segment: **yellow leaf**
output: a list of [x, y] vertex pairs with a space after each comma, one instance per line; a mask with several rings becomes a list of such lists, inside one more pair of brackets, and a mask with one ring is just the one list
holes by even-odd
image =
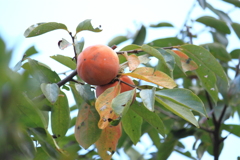
[[192, 71], [197, 69], [198, 67], [198, 65], [190, 58], [184, 53], [180, 51], [176, 50], [171, 50], [180, 57], [182, 67], [185, 72], [188, 71]]
[[132, 77], [135, 78], [141, 79], [146, 81], [149, 82], [153, 83], [166, 88], [170, 88], [171, 89], [175, 87], [176, 85], [175, 81], [173, 79], [163, 72], [156, 70], [155, 72], [154, 69], [149, 67], [140, 67], [142, 68], [138, 68], [131, 73], [123, 73], [123, 75], [127, 75]]
[[102, 93], [97, 99], [95, 105], [95, 107], [98, 112], [100, 116], [100, 119], [98, 123], [98, 127], [101, 129], [103, 129], [107, 127], [109, 123], [108, 119], [113, 119], [114, 113], [112, 108], [111, 105], [112, 100], [120, 93], [120, 87], [119, 83], [114, 87], [109, 88]]

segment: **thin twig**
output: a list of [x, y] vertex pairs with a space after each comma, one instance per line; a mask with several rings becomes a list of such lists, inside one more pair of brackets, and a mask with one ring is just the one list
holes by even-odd
[[220, 116], [218, 120], [218, 122], [220, 125], [222, 121], [225, 113], [228, 106], [229, 105], [225, 104]]
[[77, 55], [75, 45], [75, 38], [76, 37], [72, 36], [72, 32], [69, 32], [69, 36], [70, 35], [72, 39], [73, 45], [74, 54], [75, 56], [74, 55], [76, 63], [77, 63]]

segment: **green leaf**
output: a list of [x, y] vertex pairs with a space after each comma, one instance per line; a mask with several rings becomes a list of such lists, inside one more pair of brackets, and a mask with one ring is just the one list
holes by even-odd
[[172, 134], [171, 135], [170, 133], [164, 141], [158, 148], [159, 152], [157, 154], [157, 160], [164, 160], [168, 159], [168, 158], [173, 151], [175, 146], [177, 145], [178, 141], [178, 140], [174, 138]]
[[155, 97], [154, 99], [155, 95], [156, 88], [154, 87], [151, 89], [142, 89], [140, 92], [140, 96], [143, 102], [143, 103], [147, 109], [153, 112], [154, 111]]
[[135, 36], [133, 41], [132, 44], [141, 45], [144, 43], [146, 35], [146, 29], [144, 25], [142, 25], [140, 29], [136, 34], [136, 36]]
[[45, 120], [43, 115], [39, 109], [34, 105], [32, 101], [25, 96], [22, 96], [22, 98], [21, 102], [16, 108], [19, 114], [19, 122], [23, 123], [26, 127], [30, 127], [32, 128], [36, 127], [40, 127], [44, 128], [47, 127], [47, 122]]
[[238, 23], [232, 23], [232, 25], [231, 23], [232, 27], [234, 30], [239, 39], [240, 39], [240, 24]]
[[55, 103], [57, 101], [60, 90], [57, 84], [56, 83], [50, 84], [42, 83], [41, 85], [41, 89], [46, 98], [52, 103]]
[[[141, 46], [140, 46], [133, 44], [132, 45], [128, 45], [121, 49], [120, 51], [124, 51], [135, 50], [141, 50]], [[122, 55], [118, 55], [119, 57], [119, 63], [121, 64], [127, 61], [125, 57]], [[142, 55], [140, 51], [140, 54], [137, 55]]]
[[55, 71], [53, 71], [45, 65], [35, 60], [33, 60], [29, 58], [28, 59], [28, 63], [30, 67], [31, 68], [24, 68], [24, 65], [23, 68], [29, 70], [30, 70], [32, 76], [37, 79], [40, 83], [56, 83], [60, 81], [60, 79], [58, 75]]
[[113, 45], [117, 45], [129, 39], [128, 38], [127, 36], [118, 36], [116, 37], [115, 37], [111, 40], [108, 42], [108, 46], [112, 47]]
[[128, 155], [131, 160], [145, 160], [141, 154], [136, 150], [132, 147], [130, 147], [130, 148], [126, 150], [126, 154]]
[[101, 134], [101, 132], [102, 130], [98, 128], [99, 115], [94, 106], [87, 104], [89, 103], [84, 103], [81, 108], [82, 109], [79, 109], [75, 127], [75, 136], [77, 141], [82, 147], [86, 149], [91, 145], [97, 141]]
[[221, 127], [221, 129], [225, 130], [232, 134], [233, 134], [238, 137], [240, 137], [240, 126], [239, 125], [231, 124], [222, 124]]
[[76, 63], [71, 57], [60, 55], [53, 55], [55, 56], [50, 56], [51, 58], [55, 60], [69, 68], [73, 70], [77, 69], [76, 68]]
[[145, 107], [139, 103], [135, 101], [131, 106], [130, 108], [134, 111], [139, 115], [152, 126], [154, 127], [152, 128], [155, 128], [158, 133], [160, 133], [164, 138], [165, 136], [165, 127], [162, 121], [159, 116], [155, 113], [150, 111]]
[[125, 115], [127, 112], [133, 100], [134, 94], [135, 96], [136, 89], [133, 89], [133, 90], [122, 92], [124, 93], [121, 93], [115, 97], [112, 101], [112, 108], [116, 114], [121, 116], [121, 117]]
[[184, 52], [185, 53], [197, 63], [200, 64], [204, 65], [212, 70], [217, 75], [223, 79], [228, 82], [228, 79], [225, 73], [222, 68], [222, 67], [216, 59], [212, 55], [212, 54], [202, 47], [188, 44], [184, 45], [182, 45], [180, 49], [182, 49]]
[[236, 49], [232, 51], [231, 52], [230, 54], [233, 59], [238, 59], [240, 56], [240, 49]]
[[178, 103], [179, 105], [184, 106], [201, 114], [207, 117], [207, 113], [205, 109], [204, 105], [200, 98], [191, 91], [187, 89], [176, 88], [174, 89], [168, 89], [156, 91], [155, 94], [161, 97], [169, 100], [175, 102], [173, 103]]
[[211, 35], [212, 34], [214, 41], [215, 42], [217, 42], [224, 45], [226, 47], [228, 44], [228, 40], [225, 34], [223, 34], [219, 32], [211, 32], [210, 30]]
[[199, 5], [204, 9], [205, 9], [207, 5], [206, 0], [198, 0]]
[[80, 41], [75, 40], [75, 49], [77, 54], [80, 54], [82, 52], [85, 42], [84, 38], [82, 37], [80, 40]]
[[[201, 82], [202, 87], [204, 87], [208, 93], [212, 98], [215, 104], [217, 103], [218, 99], [218, 95], [217, 80], [215, 75], [213, 71], [212, 71], [208, 68], [206, 66], [200, 65], [198, 69], [199, 70], [196, 70], [197, 75]], [[225, 82], [227, 81], [222, 81], [223, 85], [227, 84], [227, 85], [229, 84]]]
[[165, 60], [163, 56], [160, 52], [161, 51], [162, 52], [166, 52], [162, 50], [164, 49], [160, 50], [160, 51], [152, 47], [151, 47], [148, 45], [144, 44], [143, 46], [142, 44], [142, 49], [146, 52], [155, 57], [158, 58], [159, 62], [159, 64], [157, 68], [157, 70], [161, 71], [165, 73], [170, 76], [171, 76], [171, 71]]
[[53, 22], [49, 22], [47, 23], [38, 23], [31, 26], [24, 32], [24, 36], [27, 38], [28, 37], [32, 37], [40, 35], [45, 33], [51, 31], [59, 29], [63, 29], [67, 31], [68, 31], [66, 26], [64, 24], [60, 23]]
[[206, 25], [207, 26], [209, 26], [216, 29], [218, 31], [225, 34], [230, 34], [231, 32], [229, 28], [226, 23], [227, 22], [225, 22], [221, 20], [219, 20], [213, 17], [208, 16], [204, 16], [202, 17], [201, 17], [197, 19], [196, 20], [196, 21]]
[[64, 137], [69, 127], [70, 123], [70, 112], [68, 104], [68, 100], [66, 96], [62, 91], [59, 96], [58, 99], [52, 107], [51, 114], [51, 126], [53, 134], [57, 137], [60, 138]]
[[203, 86], [208, 92], [216, 103], [218, 95], [217, 91], [216, 82], [216, 77], [215, 75], [219, 76], [223, 81], [224, 82], [228, 85], [228, 78], [222, 67], [212, 54], [202, 47], [193, 45], [185, 45], [181, 46], [182, 51], [186, 54], [194, 61], [198, 64], [199, 68], [196, 71], [201, 81]]
[[91, 86], [88, 84], [83, 85], [75, 83], [75, 87], [79, 94], [84, 100], [84, 101], [88, 101], [87, 102], [91, 100], [95, 99], [95, 97], [94, 93], [91, 89]]
[[238, 74], [231, 83], [229, 88], [228, 95], [228, 96], [230, 100], [230, 104], [234, 106], [238, 106], [240, 103], [240, 97], [239, 99], [240, 95], [240, 74]]
[[225, 47], [226, 46], [221, 45], [223, 44], [217, 43], [209, 43], [205, 44], [202, 44], [201, 46], [208, 50], [211, 54], [212, 53], [213, 56], [222, 61], [227, 62], [231, 60], [231, 56], [230, 55], [227, 51]]
[[44, 151], [42, 147], [36, 147], [36, 151], [37, 149], [35, 156], [33, 160], [44, 160], [42, 159], [47, 160], [56, 160], [50, 156]]
[[155, 28], [162, 27], [174, 27], [171, 23], [165, 22], [161, 22], [157, 24], [153, 24], [149, 26]]
[[169, 37], [171, 38], [167, 38], [159, 39], [155, 40], [149, 43], [148, 44], [148, 45], [160, 47], [167, 47], [181, 45], [185, 43], [181, 40], [175, 37]]
[[206, 146], [204, 142], [201, 142], [198, 147], [197, 150], [197, 156], [200, 160], [201, 159], [207, 148], [207, 144]]
[[141, 117], [136, 113], [132, 110], [130, 108], [127, 113], [122, 117], [122, 124], [123, 128], [130, 138], [135, 145], [136, 145], [140, 138], [142, 134], [141, 133], [142, 117]]
[[76, 34], [79, 32], [86, 30], [88, 31], [97, 32], [101, 32], [102, 31], [101, 26], [94, 28], [93, 27], [91, 23], [91, 19], [88, 19], [84, 20], [85, 21], [79, 23], [76, 29]]
[[80, 96], [78, 91], [76, 90], [75, 83], [74, 82], [70, 82], [70, 85], [73, 96], [75, 101], [78, 108], [80, 109], [81, 106], [84, 101], [84, 99]]
[[44, 151], [53, 158], [56, 159], [58, 159], [60, 155], [61, 152], [59, 147], [57, 145], [54, 139], [53, 138], [46, 129], [38, 127], [39, 128], [29, 128], [29, 132], [30, 130], [31, 132], [34, 137], [38, 142], [41, 146]]
[[25, 53], [26, 57], [28, 57], [34, 54], [38, 53], [38, 52], [35, 48], [34, 46], [33, 46], [29, 48], [25, 51], [24, 55]]
[[219, 18], [227, 23], [230, 23], [228, 24], [232, 23], [232, 21], [230, 17], [224, 12], [220, 10], [218, 10], [213, 7], [208, 3], [207, 2], [207, 7], [217, 15], [218, 15]]
[[[172, 78], [173, 76], [173, 72], [175, 65], [175, 57], [171, 54], [165, 50], [161, 48], [156, 49], [162, 54], [167, 65], [169, 69], [170, 73], [169, 73]], [[156, 69], [161, 70], [162, 62], [159, 62], [157, 66], [156, 65]]]
[[[167, 52], [171, 54], [174, 58], [176, 64], [183, 73], [185, 72], [182, 66], [181, 58], [175, 53], [171, 50], [164, 50]], [[174, 68], [175, 68], [175, 67], [174, 66]]]
[[240, 7], [240, 2], [237, 0], [222, 0], [228, 3], [230, 3], [237, 7]]
[[160, 96], [155, 96], [156, 101], [160, 103], [162, 105], [167, 109], [180, 117], [191, 123], [197, 127], [199, 127], [198, 123], [196, 119], [190, 109], [184, 106], [179, 104], [172, 100], [166, 98], [158, 97]]

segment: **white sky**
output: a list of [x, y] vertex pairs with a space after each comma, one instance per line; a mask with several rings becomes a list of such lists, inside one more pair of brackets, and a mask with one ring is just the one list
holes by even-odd
[[[146, 26], [160, 22], [167, 22], [171, 23], [176, 27], [173, 29], [150, 29], [148, 33], [147, 42], [158, 38], [162, 38], [176, 35], [184, 23], [187, 13], [193, 4], [194, 0], [123, 0], [119, 1], [113, 0], [90, 0], [86, 1], [80, 0], [70, 0], [66, 1], [60, 0], [20, 0], [0, 0], [0, 34], [8, 44], [8, 48], [15, 47], [15, 58], [12, 63], [13, 65], [20, 60], [23, 53], [29, 46], [34, 45], [41, 54], [32, 57], [51, 66], [57, 72], [63, 72], [67, 69], [48, 57], [57, 54], [61, 54], [73, 56], [72, 48], [70, 47], [63, 51], [58, 49], [57, 42], [63, 38], [70, 40], [70, 38], [66, 31], [62, 30], [53, 31], [37, 37], [29, 38], [24, 38], [23, 33], [30, 25], [41, 22], [57, 22], [66, 24], [69, 30], [75, 33], [75, 29], [78, 23], [86, 19], [93, 19], [94, 24], [101, 24], [103, 29], [102, 33], [85, 32], [78, 34], [78, 40], [83, 36], [85, 39], [85, 46], [96, 44], [106, 44], [114, 37], [118, 35], [126, 35], [128, 31], [132, 32], [139, 28], [142, 23]], [[240, 144], [240, 140], [234, 136], [230, 135], [225, 142], [224, 148], [219, 159], [235, 159], [239, 154], [238, 146], [234, 144]], [[219, 0], [209, 0], [212, 6], [227, 11], [233, 7]], [[197, 5], [196, 10], [193, 11], [192, 20], [204, 15], [214, 15], [207, 10], [203, 10]], [[239, 47], [239, 39], [232, 33], [230, 39], [229, 51]], [[194, 40], [195, 44], [207, 43], [212, 41], [211, 36], [204, 34], [199, 37], [199, 40]], [[193, 142], [193, 137], [184, 139], [182, 143], [186, 144], [187, 149], [191, 150]], [[186, 157], [183, 157], [177, 153], [173, 153], [168, 160], [186, 160]], [[239, 17], [240, 11], [229, 14], [233, 17], [233, 21], [240, 23]], [[213, 159], [206, 152], [203, 158], [204, 160]], [[201, 30], [202, 25], [198, 24], [193, 32], [197, 32], [197, 30]], [[235, 120], [230, 120], [227, 122], [240, 124], [236, 117]], [[140, 151], [143, 146], [141, 142], [137, 146]], [[148, 143], [144, 137], [146, 144]]]

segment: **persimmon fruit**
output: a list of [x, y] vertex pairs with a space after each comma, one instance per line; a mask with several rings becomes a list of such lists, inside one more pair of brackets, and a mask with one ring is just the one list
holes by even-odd
[[[123, 75], [125, 76], [121, 76], [119, 79], [122, 81], [124, 81], [122, 82], [120, 82], [120, 87], [121, 87], [120, 93], [134, 89], [134, 88], [124, 83], [122, 83], [125, 82], [129, 84], [134, 85], [135, 85], [133, 81], [127, 76]], [[106, 85], [97, 86], [96, 89], [96, 96], [98, 97], [107, 89], [111, 87], [112, 87], [116, 86], [119, 82], [119, 81], [115, 81], [114, 83], [110, 83]], [[136, 94], [135, 94], [133, 98], [133, 102], [135, 100]]]
[[107, 84], [113, 80], [117, 75], [119, 71], [119, 59], [116, 53], [110, 47], [103, 45], [99, 44], [97, 45], [93, 45], [88, 47], [82, 51], [79, 55], [77, 59], [77, 72], [80, 78], [89, 84], [94, 85], [103, 85]]

